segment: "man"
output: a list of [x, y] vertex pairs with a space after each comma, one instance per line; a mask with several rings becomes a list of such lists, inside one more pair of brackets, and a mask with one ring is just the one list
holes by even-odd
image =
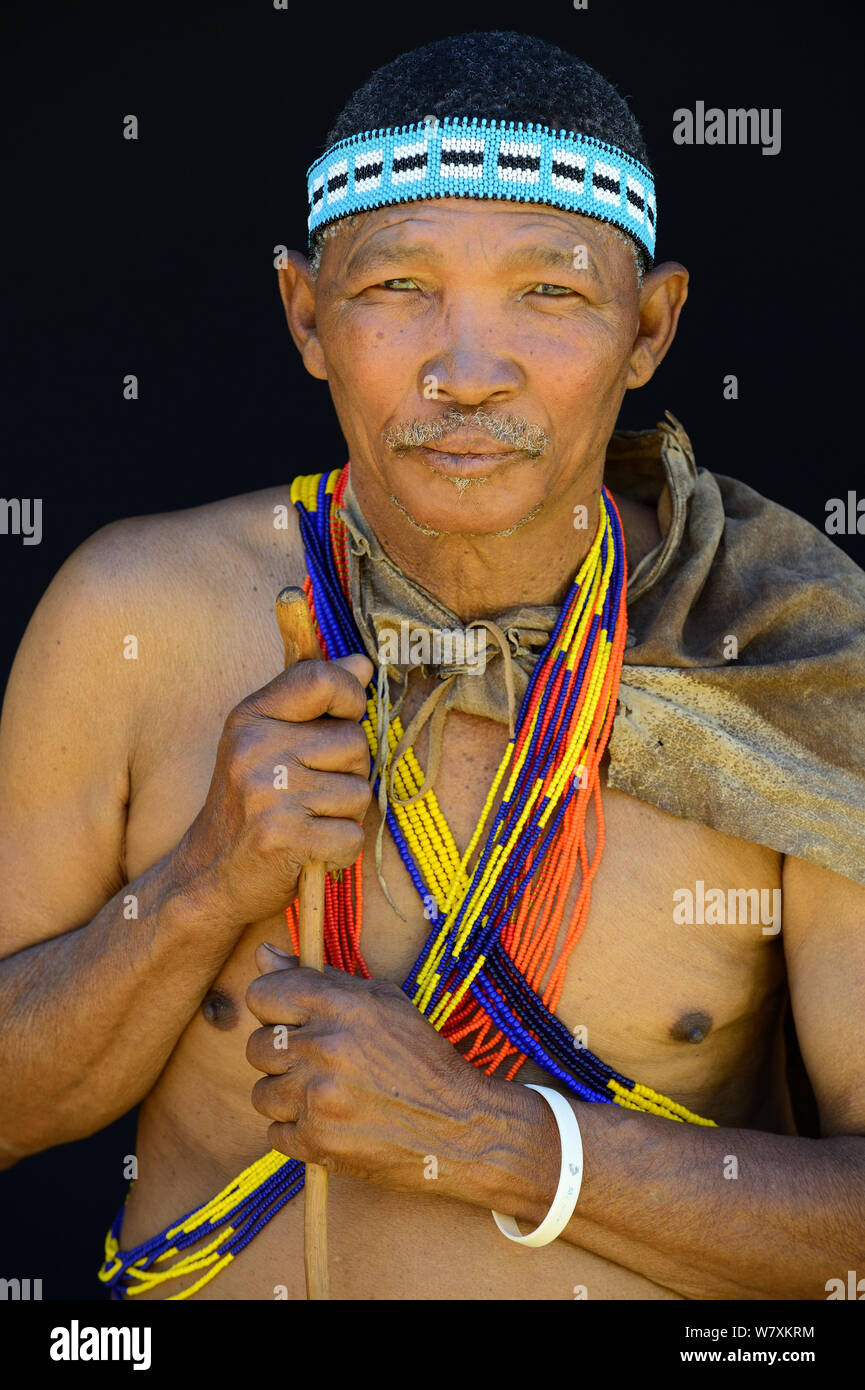
[[[94, 1132], [141, 1100], [137, 1181], [109, 1246], [103, 1278], [135, 1297], [303, 1298], [302, 1205], [283, 1155], [330, 1169], [330, 1276], [334, 1298], [824, 1298], [830, 1281], [865, 1266], [864, 895], [861, 732], [850, 683], [862, 677], [863, 576], [825, 537], [741, 485], [696, 469], [681, 426], [611, 439], [624, 393], [646, 383], [672, 344], [689, 277], [676, 261], [652, 265], [655, 218], [647, 156], [627, 105], [596, 72], [539, 40], [493, 33], [437, 42], [382, 69], [347, 104], [310, 179], [312, 262], [292, 253], [279, 278], [290, 332], [311, 375], [327, 380], [349, 449], [350, 471], [298, 487], [292, 509], [282, 487], [106, 527], [71, 556], [39, 605], [15, 661], [0, 728], [4, 1087], [10, 1095], [4, 1162]], [[459, 865], [482, 817], [512, 814], [506, 776], [529, 750], [572, 838], [527, 841], [518, 823], [494, 874]], [[286, 918], [303, 864], [328, 864], [330, 956], [351, 968], [318, 976], [297, 966]], [[272, 600], [283, 585], [306, 583], [329, 661], [299, 661], [284, 671]], [[788, 992], [820, 1119], [820, 1139], [797, 1135], [784, 1073], [783, 1021]], [[485, 633], [478, 669], [379, 645], [412, 632]], [[558, 620], [595, 585], [599, 619], [578, 644]], [[217, 1194], [244, 1239], [182, 1219]], [[463, 957], [447, 933], [470, 899], [479, 909]], [[540, 1228], [544, 1248], [520, 1252], [512, 1236]], [[498, 911], [503, 927], [482, 949], [475, 934]], [[388, 724], [407, 735], [387, 761]], [[568, 736], [554, 732], [566, 687]], [[478, 974], [457, 985], [471, 950]]]

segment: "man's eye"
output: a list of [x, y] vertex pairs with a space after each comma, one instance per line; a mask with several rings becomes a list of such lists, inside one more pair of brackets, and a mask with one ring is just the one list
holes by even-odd
[[416, 284], [410, 277], [403, 277], [386, 280], [380, 283], [380, 287], [399, 290], [407, 288], [414, 289], [418, 288]]
[[547, 295], [554, 295], [558, 296], [565, 295], [572, 295], [577, 292], [567, 287], [549, 283], [543, 282], [533, 286], [530, 292], [535, 293], [541, 293]]

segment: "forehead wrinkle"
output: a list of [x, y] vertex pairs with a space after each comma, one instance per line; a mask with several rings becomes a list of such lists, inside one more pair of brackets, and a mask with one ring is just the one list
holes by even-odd
[[[565, 214], [561, 210], [540, 205], [533, 207], [515, 202], [454, 198], [427, 202], [421, 201], [410, 207], [392, 207], [359, 214], [362, 224], [360, 243], [349, 255], [343, 273], [351, 274], [366, 270], [372, 264], [394, 264], [411, 253], [441, 263], [446, 257], [435, 243], [411, 240], [411, 231], [426, 224], [434, 229], [440, 225], [437, 214], [442, 203], [449, 204], [442, 211], [472, 216], [477, 213], [497, 214], [496, 221], [501, 226], [501, 218], [522, 214], [520, 230], [525, 234], [545, 226], [559, 238], [563, 232], [563, 223], [567, 222], [569, 235], [579, 234], [580, 241], [574, 240], [569, 253], [563, 246], [541, 244], [533, 248], [536, 259], [555, 266], [573, 265], [573, 246], [585, 243], [590, 253], [590, 268], [597, 282], [603, 278], [596, 270], [597, 257], [604, 259], [609, 243], [604, 234], [606, 227], [579, 214]], [[529, 257], [530, 252], [515, 247], [502, 264], [507, 270], [515, 260]], [[393, 230], [407, 232], [406, 240], [381, 242], [379, 238]], [[389, 220], [368, 227], [367, 222], [383, 212]], [[488, 264], [490, 257], [484, 249], [484, 257]], [[581, 225], [574, 227], [574, 219]]]

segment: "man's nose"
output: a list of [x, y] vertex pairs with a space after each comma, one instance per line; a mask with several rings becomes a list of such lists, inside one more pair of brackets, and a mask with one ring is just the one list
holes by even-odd
[[423, 362], [419, 375], [419, 392], [424, 398], [448, 401], [456, 405], [477, 406], [492, 400], [502, 402], [518, 394], [524, 383], [523, 371], [515, 356], [510, 353], [500, 325], [488, 317], [484, 318], [476, 306], [464, 304], [447, 312], [437, 327], [438, 344]]

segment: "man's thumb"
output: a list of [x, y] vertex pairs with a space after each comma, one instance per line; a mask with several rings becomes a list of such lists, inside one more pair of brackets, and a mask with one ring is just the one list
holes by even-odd
[[299, 964], [298, 957], [266, 942], [264, 942], [256, 948], [255, 958], [256, 964], [262, 975], [288, 969], [298, 968]]
[[333, 664], [338, 664], [351, 672], [365, 688], [370, 683], [374, 674], [373, 664], [367, 656], [361, 653], [353, 653], [345, 657], [335, 658]]

